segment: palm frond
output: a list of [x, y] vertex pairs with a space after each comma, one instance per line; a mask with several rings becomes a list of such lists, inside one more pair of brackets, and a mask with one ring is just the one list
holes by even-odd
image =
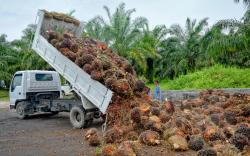
[[109, 21], [113, 20], [112, 19], [111, 15], [110, 10], [107, 6], [105, 6], [103, 7], [107, 14]]

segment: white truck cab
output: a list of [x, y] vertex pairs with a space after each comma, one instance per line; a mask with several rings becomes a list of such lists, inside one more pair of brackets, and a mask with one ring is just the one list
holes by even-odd
[[34, 98], [39, 98], [39, 97], [47, 95], [48, 96], [53, 96], [53, 98], [59, 98], [61, 93], [61, 87], [60, 78], [58, 73], [54, 71], [50, 71], [32, 70], [28, 70], [24, 71], [19, 71], [14, 74], [10, 87], [9, 93], [10, 101], [10, 107], [11, 109], [16, 108], [17, 104], [24, 101], [28, 101], [37, 100]]

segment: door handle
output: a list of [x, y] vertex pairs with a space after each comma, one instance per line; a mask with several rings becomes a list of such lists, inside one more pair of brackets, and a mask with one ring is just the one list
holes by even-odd
[[20, 95], [21, 95], [21, 92], [17, 93]]

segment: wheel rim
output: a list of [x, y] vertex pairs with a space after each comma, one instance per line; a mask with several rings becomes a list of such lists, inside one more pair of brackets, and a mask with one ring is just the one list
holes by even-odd
[[21, 116], [23, 116], [24, 112], [24, 111], [21, 107], [20, 105], [17, 109], [17, 113]]

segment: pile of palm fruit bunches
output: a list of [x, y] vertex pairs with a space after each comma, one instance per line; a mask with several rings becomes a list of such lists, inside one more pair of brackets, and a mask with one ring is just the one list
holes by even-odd
[[155, 146], [159, 145], [169, 147], [175, 151], [186, 151], [190, 150], [197, 151], [199, 156], [234, 155], [246, 155], [250, 153], [250, 95], [244, 94], [236, 94], [232, 95], [219, 91], [208, 90], [202, 92], [198, 98], [189, 100], [179, 101], [180, 107], [176, 107], [171, 101], [160, 102], [152, 99], [148, 94], [149, 89], [145, 85], [143, 81], [137, 79], [135, 71], [130, 63], [111, 49], [104, 43], [88, 38], [76, 38], [70, 32], [58, 33], [52, 30], [48, 30], [46, 37], [48, 41], [64, 55], [90, 75], [92, 79], [96, 80], [103, 84], [114, 92], [112, 99], [107, 111], [108, 117], [108, 130], [102, 135], [94, 128], [89, 129], [85, 136], [91, 146], [101, 146], [100, 152], [96, 155], [129, 155], [127, 156], [144, 155], [140, 149], [141, 145]]

